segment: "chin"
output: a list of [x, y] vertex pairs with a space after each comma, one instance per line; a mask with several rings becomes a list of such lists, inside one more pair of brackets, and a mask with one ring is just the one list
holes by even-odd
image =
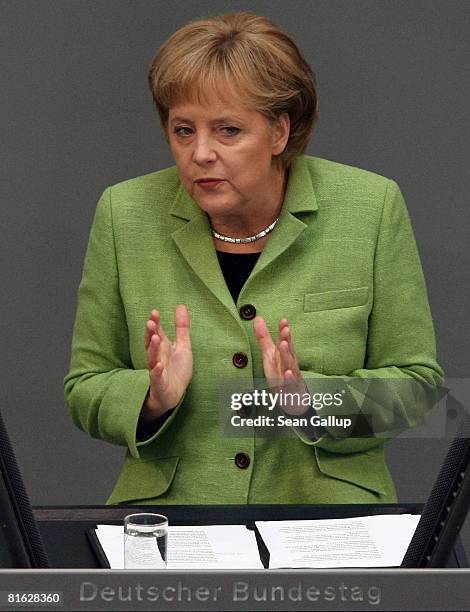
[[236, 210], [236, 205], [232, 203], [222, 200], [217, 201], [216, 199], [204, 198], [199, 198], [195, 200], [199, 207], [210, 216], [213, 215], [217, 215], [234, 213]]

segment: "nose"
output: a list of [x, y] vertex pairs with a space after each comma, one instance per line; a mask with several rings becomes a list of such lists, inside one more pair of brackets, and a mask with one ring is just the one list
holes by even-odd
[[198, 134], [194, 142], [193, 159], [194, 162], [199, 165], [203, 165], [210, 164], [216, 161], [217, 154], [215, 148], [215, 144], [209, 136], [201, 134]]

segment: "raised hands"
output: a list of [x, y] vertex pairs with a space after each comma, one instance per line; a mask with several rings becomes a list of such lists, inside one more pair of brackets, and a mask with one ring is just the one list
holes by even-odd
[[161, 325], [159, 312], [153, 309], [146, 325], [144, 342], [147, 352], [147, 359], [150, 381], [150, 389], [146, 404], [145, 420], [152, 420], [160, 416], [177, 405], [181, 399], [191, 379], [193, 370], [193, 357], [189, 332], [190, 322], [189, 314], [185, 305], [178, 305], [175, 311], [175, 339], [172, 343], [166, 335]]
[[[187, 308], [183, 305], [178, 305], [175, 311], [175, 339], [172, 343], [166, 335], [161, 325], [159, 311], [152, 310], [145, 331], [145, 343], [150, 381], [150, 388], [143, 415], [145, 421], [154, 420], [177, 405], [183, 396], [192, 376], [193, 368], [193, 357], [189, 332], [190, 320]], [[258, 315], [253, 322], [254, 331], [260, 347], [262, 355], [264, 372], [270, 388], [277, 390], [281, 387], [289, 392], [302, 394], [308, 392], [300, 371], [287, 318], [279, 320], [278, 339], [274, 342], [263, 318]], [[305, 407], [293, 405], [287, 412], [294, 414], [305, 412]]]

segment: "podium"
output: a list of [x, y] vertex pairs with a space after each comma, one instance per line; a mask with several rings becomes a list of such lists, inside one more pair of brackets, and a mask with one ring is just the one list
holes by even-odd
[[[354, 505], [237, 505], [151, 506], [147, 505], [115, 506], [38, 506], [33, 509], [49, 558], [51, 568], [73, 568], [92, 569], [101, 567], [99, 559], [89, 543], [87, 532], [98, 524], [122, 524], [126, 515], [138, 512], [158, 512], [168, 516], [170, 525], [243, 524], [254, 530], [254, 522], [260, 520], [334, 519], [381, 514], [420, 514], [423, 504], [406, 504]], [[469, 568], [468, 557], [459, 538], [448, 563], [448, 568]], [[268, 568], [269, 554], [263, 542], [257, 535], [257, 540], [261, 561]]]

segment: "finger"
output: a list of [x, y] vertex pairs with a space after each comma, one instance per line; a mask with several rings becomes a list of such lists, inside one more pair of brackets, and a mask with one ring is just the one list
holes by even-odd
[[292, 353], [291, 346], [287, 340], [282, 340], [283, 350], [280, 350], [281, 358], [281, 367], [283, 370], [283, 375], [285, 378], [285, 372], [290, 369], [296, 379], [301, 379], [301, 374], [296, 355]]
[[147, 349], [151, 338], [153, 334], [157, 332], [160, 324], [160, 315], [159, 310], [153, 309], [150, 314], [149, 318], [147, 322], [144, 337], [144, 342]]
[[157, 397], [161, 397], [168, 389], [168, 372], [163, 363], [159, 361], [155, 366], [150, 372], [150, 382], [153, 394]]
[[162, 343], [167, 343], [168, 345], [170, 341], [169, 340], [160, 322], [157, 329], [157, 333], [160, 338], [162, 341]]
[[258, 316], [253, 320], [253, 326], [254, 332], [263, 355], [266, 355], [272, 352], [275, 348], [274, 344], [268, 329], [266, 323], [262, 317]]
[[190, 319], [188, 310], [185, 305], [177, 305], [175, 312], [175, 344], [183, 344], [190, 343], [190, 337], [189, 333], [190, 323]]
[[161, 359], [161, 339], [157, 333], [156, 333], [151, 337], [147, 351], [147, 362], [149, 370], [152, 370], [155, 366]]
[[149, 319], [146, 324], [144, 339], [145, 348], [148, 349], [152, 336], [157, 332], [157, 326], [155, 322], [151, 319]]
[[165, 386], [165, 383], [167, 375], [164, 365], [160, 360], [155, 365], [150, 371], [150, 375], [153, 387], [156, 387], [157, 395], [159, 390], [164, 390]]
[[[287, 344], [284, 340], [280, 346], [282, 376], [284, 393], [293, 393], [297, 391], [295, 376], [293, 370], [292, 356]], [[290, 402], [285, 405], [290, 409], [293, 409], [292, 398]]]
[[152, 309], [150, 316], [155, 320], [159, 319], [160, 315], [159, 311], [156, 309]]
[[288, 342], [290, 351], [294, 358], [295, 360], [296, 358], [296, 354], [293, 340], [290, 328], [287, 324], [286, 326], [284, 326], [280, 332], [280, 336], [281, 340], [285, 340]]
[[302, 375], [297, 357], [294, 351], [294, 353], [293, 354], [291, 349], [292, 360], [293, 366], [291, 369], [293, 370], [294, 376], [298, 379], [300, 379]]
[[164, 370], [164, 366], [162, 362], [158, 361], [155, 365], [150, 371], [150, 373], [153, 379], [153, 382], [158, 382], [158, 379], [161, 378], [162, 374]]
[[282, 340], [279, 345], [279, 351], [281, 363], [282, 376], [285, 377], [285, 372], [288, 370], [294, 370], [295, 366], [295, 361], [290, 349], [288, 342], [286, 340]]
[[279, 349], [280, 342], [281, 342], [283, 338], [283, 331], [288, 324], [288, 322], [286, 318], [284, 318], [279, 320], [278, 325], [278, 329], [279, 331], [278, 336], [276, 341], [276, 345]]
[[150, 314], [150, 315], [149, 319], [155, 322], [157, 326], [157, 328], [159, 327], [161, 320], [161, 316], [159, 311], [155, 309], [153, 309]]

